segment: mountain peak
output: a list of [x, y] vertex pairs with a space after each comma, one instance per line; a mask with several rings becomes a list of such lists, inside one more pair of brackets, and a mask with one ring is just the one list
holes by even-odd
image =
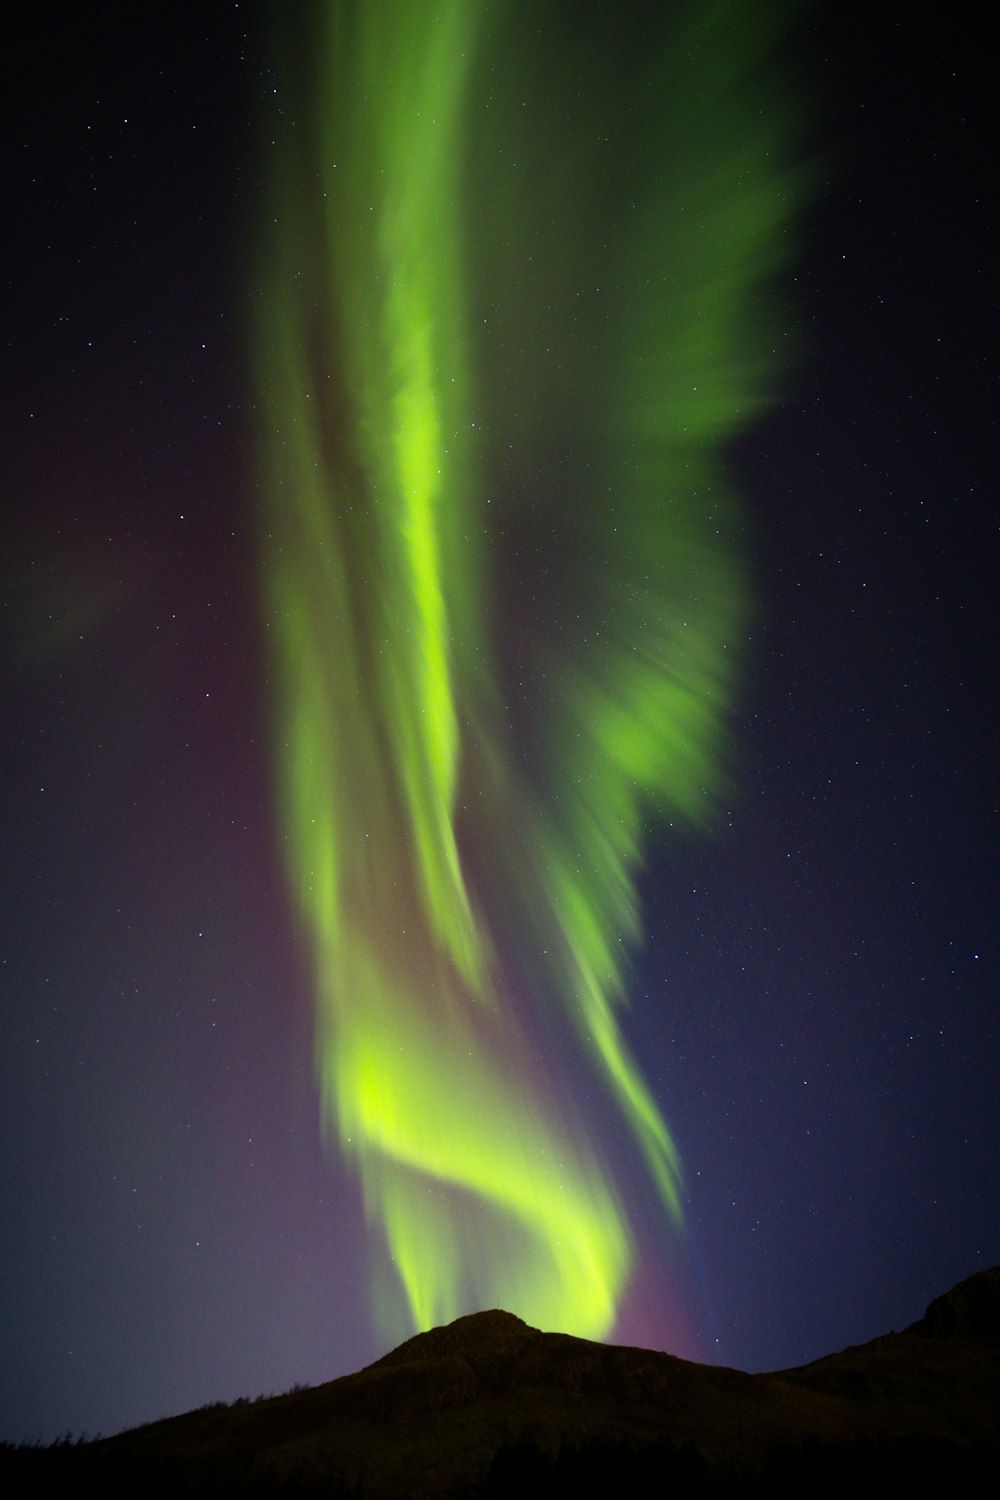
[[450, 1323], [416, 1334], [378, 1361], [370, 1369], [393, 1364], [417, 1363], [449, 1356], [508, 1351], [539, 1332], [515, 1315], [498, 1308], [462, 1316]]
[[985, 1344], [1000, 1343], [1000, 1266], [973, 1274], [930, 1303], [923, 1317], [906, 1331], [928, 1338], [962, 1338]]

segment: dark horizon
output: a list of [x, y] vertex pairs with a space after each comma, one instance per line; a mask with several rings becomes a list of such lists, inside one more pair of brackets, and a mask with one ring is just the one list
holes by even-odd
[[883, 1492], [887, 1481], [910, 1487], [914, 1482], [973, 1486], [996, 1460], [997, 1339], [1000, 1334], [1000, 1267], [975, 1275], [936, 1299], [914, 1325], [796, 1371], [755, 1375], [678, 1361], [670, 1355], [540, 1332], [504, 1310], [483, 1311], [413, 1337], [372, 1366], [317, 1388], [296, 1388], [282, 1395], [215, 1404], [103, 1440], [55, 1443], [51, 1448], [0, 1446], [0, 1472], [9, 1493], [36, 1493], [40, 1484], [89, 1485], [106, 1495], [305, 1495], [407, 1497], [417, 1495], [603, 1495], [611, 1491], [633, 1495], [728, 1496]]

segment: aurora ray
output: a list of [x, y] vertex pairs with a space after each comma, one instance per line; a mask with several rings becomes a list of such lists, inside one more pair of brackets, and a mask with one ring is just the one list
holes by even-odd
[[781, 16], [750, 4], [678, 5], [654, 20], [568, 7], [452, 0], [398, 6], [357, 2], [310, 11], [311, 32], [288, 41], [282, 131], [269, 149], [272, 232], [257, 304], [255, 349], [268, 420], [261, 561], [272, 662], [279, 816], [295, 905], [315, 959], [317, 1069], [325, 1122], [360, 1175], [368, 1215], [383, 1235], [412, 1327], [422, 1328], [482, 1305], [502, 1305], [541, 1325], [599, 1338], [611, 1330], [635, 1253], [629, 1213], [592, 1111], [573, 1102], [559, 1049], [580, 1048], [630, 1127], [668, 1216], [681, 1225], [681, 1167], [663, 1114], [621, 1034], [629, 949], [641, 940], [635, 883], [646, 824], [655, 816], [707, 821], [724, 787], [724, 741], [748, 604], [736, 504], [724, 477], [724, 446], [774, 395], [775, 289], [801, 187], [788, 87], [777, 61]]

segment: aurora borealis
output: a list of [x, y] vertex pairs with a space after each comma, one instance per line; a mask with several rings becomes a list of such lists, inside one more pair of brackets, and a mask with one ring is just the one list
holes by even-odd
[[[320, 45], [312, 7], [178, 4], [169, 12], [31, 11], [11, 70], [0, 573], [4, 848], [0, 967], [0, 1434], [14, 1439], [117, 1428], [211, 1402], [322, 1381], [375, 1360], [414, 1318], [383, 1222], [389, 1193], [455, 1246], [418, 1297], [513, 1301], [497, 1262], [541, 1299], [580, 1274], [544, 1251], [561, 1197], [536, 1174], [540, 1146], [570, 1142], [565, 1181], [588, 1204], [616, 1339], [750, 1369], [785, 1368], [909, 1322], [938, 1292], [999, 1257], [997, 1122], [995, 738], [989, 699], [995, 621], [991, 319], [987, 43], [949, 16], [932, 39], [912, 8], [810, 7], [783, 33], [769, 6], [736, 7], [737, 49], [678, 46], [680, 9], [564, 3], [438, 9], [469, 37], [442, 111], [409, 136], [397, 117], [418, 81], [390, 67], [358, 94], [359, 39]], [[513, 1200], [525, 1152], [527, 1190], [516, 1209], [401, 1166], [359, 1128], [344, 1142], [332, 1070], [317, 1067], [317, 1019], [355, 1048], [404, 1040], [430, 1081], [431, 1126], [480, 1090], [466, 1169]], [[328, 907], [368, 988], [357, 1026], [319, 986], [333, 943], [308, 906], [317, 872], [340, 894]], [[288, 630], [301, 632], [322, 689], [298, 720]], [[321, 144], [379, 115], [370, 156], [346, 147], [321, 170]], [[399, 1061], [400, 1127], [418, 1121], [429, 1090]], [[397, 1123], [363, 1090], [349, 1107], [385, 1137]], [[413, 477], [409, 533], [392, 528], [401, 463]], [[427, 438], [405, 456], [386, 437], [397, 422]], [[379, 1021], [387, 968], [406, 1002]], [[279, 594], [298, 577], [301, 613], [283, 614]], [[396, 242], [375, 232], [395, 193]], [[397, 301], [385, 297], [388, 256], [399, 258]], [[411, 417], [392, 399], [405, 366]], [[302, 734], [302, 778], [284, 758]], [[346, 613], [355, 643], [333, 653]]]
[[[261, 380], [273, 415], [262, 554], [277, 679], [275, 714], [283, 827], [297, 906], [316, 953], [317, 1067], [325, 1117], [361, 1174], [368, 1216], [384, 1229], [410, 1318], [381, 1318], [392, 1337], [486, 1306], [508, 1306], [532, 1322], [598, 1338], [610, 1334], [634, 1258], [627, 1209], [592, 1124], [566, 1093], [564, 1074], [544, 1058], [532, 1010], [562, 1010], [549, 1047], [583, 1045], [629, 1124], [669, 1216], [681, 1223], [679, 1159], [662, 1112], [624, 1040], [617, 1016], [642, 923], [634, 884], [645, 816], [705, 819], [712, 808], [748, 602], [721, 448], [768, 401], [773, 381], [774, 274], [784, 263], [800, 187], [788, 86], [775, 62], [773, 24], [734, 5], [685, 7], [638, 34], [608, 69], [591, 34], [579, 58], [556, 8], [448, 4], [324, 6], [287, 88], [308, 106], [272, 148], [274, 215], [259, 337]], [[531, 599], [510, 598], [512, 558], [526, 563]], [[508, 619], [519, 602], [523, 635], [513, 640]]]

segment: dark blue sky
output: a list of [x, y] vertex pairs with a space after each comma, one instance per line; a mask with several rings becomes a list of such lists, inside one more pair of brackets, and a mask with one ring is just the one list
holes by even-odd
[[[256, 430], [244, 335], [246, 254], [260, 210], [256, 120], [270, 81], [255, 7], [176, 7], [159, 31], [142, 15], [104, 23], [45, 14], [16, 62], [20, 92], [4, 255], [9, 296], [4, 422], [2, 1044], [0, 1048], [0, 1437], [115, 1429], [202, 1403], [334, 1377], [381, 1354], [368, 1331], [359, 1193], [322, 1148], [313, 1086], [307, 970], [291, 936], [272, 820], [255, 604], [252, 517]], [[690, 1261], [684, 1286], [703, 1355], [754, 1370], [798, 1363], [914, 1320], [932, 1295], [1000, 1259], [996, 896], [995, 643], [995, 292], [983, 42], [955, 19], [931, 33], [903, 6], [817, 15], [798, 41], [815, 106], [820, 188], [804, 219], [789, 316], [802, 355], [787, 379], [787, 402], [737, 445], [732, 464], [747, 496], [760, 605], [736, 740], [737, 796], [713, 841], [658, 831], [643, 876], [649, 945], [637, 958], [631, 1034], [687, 1164]]]

